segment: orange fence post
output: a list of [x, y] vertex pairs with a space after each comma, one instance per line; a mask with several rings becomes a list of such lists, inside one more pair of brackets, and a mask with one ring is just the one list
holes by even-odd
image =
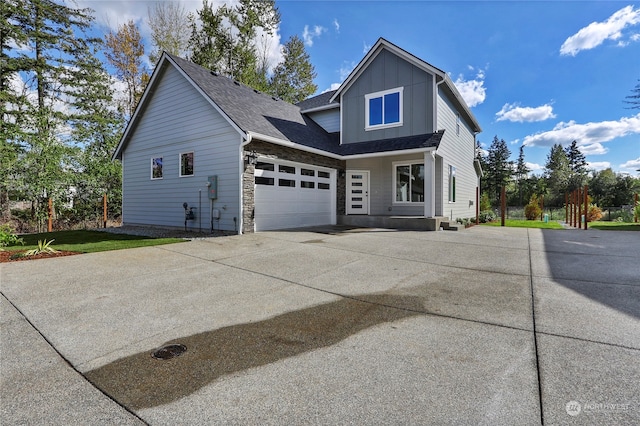
[[573, 210], [574, 204], [574, 192], [572, 191], [569, 195], [569, 206], [570, 204], [569, 211], [569, 216], [570, 214], [569, 221], [569, 225], [572, 226], [573, 226], [574, 214], [574, 208]]
[[506, 206], [506, 193], [504, 185], [501, 189], [501, 226], [505, 226]]
[[106, 192], [103, 196], [103, 227], [106, 228], [107, 228], [107, 196]]
[[584, 194], [584, 214], [585, 218], [584, 225], [584, 229], [587, 230], [588, 228], [588, 213], [589, 209], [588, 200], [588, 185], [585, 185], [583, 190]]
[[53, 211], [53, 207], [52, 198], [49, 198], [48, 201], [48, 232], [52, 232], [52, 227]]
[[582, 201], [581, 203], [582, 196], [582, 192], [580, 188], [578, 188], [577, 191], [577, 206], [578, 204], [577, 228], [580, 229], [582, 228]]
[[[636, 212], [635, 208], [638, 204], [638, 193], [635, 193], [634, 196], [634, 213]], [[635, 223], [637, 223], [639, 218], [637, 214], [634, 214], [634, 218]]]
[[568, 193], [565, 193], [565, 223], [568, 223]]

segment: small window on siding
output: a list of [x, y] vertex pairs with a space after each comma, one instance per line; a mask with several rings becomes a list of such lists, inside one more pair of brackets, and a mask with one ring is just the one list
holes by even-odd
[[194, 176], [194, 152], [189, 152], [187, 153], [180, 153], [180, 177], [189, 176]]
[[163, 177], [163, 157], [157, 157], [151, 159], [151, 179], [162, 179]]
[[456, 200], [456, 169], [453, 165], [449, 165], [449, 192], [448, 201], [451, 202], [455, 202]]

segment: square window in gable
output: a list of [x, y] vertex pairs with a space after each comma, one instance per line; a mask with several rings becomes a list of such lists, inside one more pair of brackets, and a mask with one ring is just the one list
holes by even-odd
[[401, 126], [403, 123], [403, 87], [372, 93], [365, 96], [365, 130], [374, 130], [382, 128]]

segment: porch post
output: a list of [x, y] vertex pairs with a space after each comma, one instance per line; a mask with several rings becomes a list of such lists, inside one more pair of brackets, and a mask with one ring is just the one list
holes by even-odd
[[436, 185], [435, 160], [434, 151], [428, 151], [424, 153], [424, 170], [425, 174], [424, 185], [425, 185], [424, 192], [424, 217], [435, 217], [435, 183]]

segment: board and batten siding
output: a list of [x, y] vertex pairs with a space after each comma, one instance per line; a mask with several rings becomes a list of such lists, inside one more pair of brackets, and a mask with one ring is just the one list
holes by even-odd
[[340, 110], [341, 109], [337, 108], [332, 109], [308, 113], [307, 114], [311, 119], [319, 125], [326, 131], [329, 133], [340, 132]]
[[[433, 75], [419, 68], [393, 53], [383, 49], [373, 60], [342, 96], [341, 102], [342, 120], [341, 143], [346, 144], [431, 133], [435, 131], [433, 123]], [[398, 87], [403, 87], [403, 122], [402, 126], [373, 130], [365, 130], [365, 95]]]
[[[147, 102], [144, 113], [131, 135], [123, 154], [123, 224], [150, 225], [169, 227], [184, 227], [184, 215], [183, 202], [196, 209], [196, 219], [188, 222], [189, 229], [197, 229], [202, 222], [203, 230], [208, 230], [210, 225], [210, 201], [207, 194], [207, 176], [218, 175], [218, 198], [214, 203], [214, 208], [220, 210], [221, 216], [219, 221], [213, 221], [216, 229], [236, 231], [240, 225], [239, 197], [240, 179], [239, 147], [242, 137], [190, 83], [171, 65], [167, 64], [158, 77], [157, 87]], [[194, 176], [180, 177], [180, 153], [194, 152]], [[151, 179], [151, 158], [163, 157], [163, 179]]]
[[[437, 123], [438, 129], [445, 129], [444, 135], [436, 153], [442, 160], [441, 170], [436, 169], [438, 173], [442, 173], [443, 182], [441, 194], [436, 191], [436, 209], [438, 209], [438, 201], [441, 201], [442, 213], [436, 211], [436, 215], [442, 215], [454, 220], [458, 218], [475, 218], [475, 197], [477, 181], [477, 177], [474, 166], [475, 144], [475, 137], [471, 128], [462, 115], [460, 121], [460, 131], [458, 136], [456, 129], [456, 110], [451, 101], [443, 91], [439, 91], [437, 101]], [[449, 202], [449, 165], [453, 165], [456, 169], [456, 202]]]

